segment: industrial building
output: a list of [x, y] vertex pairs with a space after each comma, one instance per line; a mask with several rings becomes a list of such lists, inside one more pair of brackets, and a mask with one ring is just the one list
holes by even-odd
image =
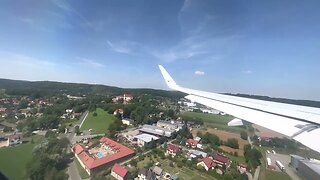
[[311, 159], [306, 159], [302, 157], [295, 155], [289, 155], [291, 156], [291, 160], [290, 165], [297, 170], [298, 174], [305, 179], [312, 180], [316, 180], [320, 179], [320, 162], [319, 160]]

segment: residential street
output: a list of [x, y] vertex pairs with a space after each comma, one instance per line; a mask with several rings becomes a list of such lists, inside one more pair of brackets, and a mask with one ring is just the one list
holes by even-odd
[[[69, 176], [69, 180], [80, 180], [81, 178], [79, 174], [78, 170], [74, 162], [74, 161], [70, 163], [69, 164], [68, 171], [67, 171]], [[70, 129], [71, 133], [67, 136], [71, 143], [75, 142], [74, 141], [75, 136], [74, 127], [73, 127], [71, 128]], [[75, 126], [83, 123], [89, 112], [87, 110], [80, 118], [78, 122], [77, 122]]]

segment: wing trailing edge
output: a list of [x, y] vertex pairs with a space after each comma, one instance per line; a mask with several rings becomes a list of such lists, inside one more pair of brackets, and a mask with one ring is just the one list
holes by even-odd
[[320, 153], [320, 141], [314, 141], [314, 137], [320, 137], [320, 109], [311, 107], [266, 101], [247, 98], [237, 97], [208, 92], [201, 91], [182, 87], [177, 84], [163, 66], [159, 65], [160, 70], [169, 88], [188, 94], [185, 98], [190, 100], [207, 106], [229, 114], [235, 117], [261, 126], [267, 128], [285, 135], [300, 142], [310, 148]]

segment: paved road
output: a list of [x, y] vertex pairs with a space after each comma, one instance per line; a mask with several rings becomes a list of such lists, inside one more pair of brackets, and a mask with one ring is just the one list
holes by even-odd
[[[74, 161], [70, 163], [69, 164], [68, 170], [69, 180], [81, 180], [81, 178], [79, 174], [78, 170], [74, 162]], [[67, 134], [69, 135], [67, 136], [71, 143], [75, 142], [74, 141], [75, 136], [76, 138], [74, 131], [74, 127], [73, 127], [71, 128], [70, 129], [71, 133]], [[75, 126], [83, 123], [88, 114], [88, 111], [86, 111], [80, 118], [78, 122], [77, 122]]]
[[284, 166], [286, 170], [287, 171], [282, 173], [287, 173], [291, 178], [291, 179], [295, 180], [299, 180], [302, 179], [298, 176], [293, 168], [289, 166], [290, 160], [291, 160], [289, 155], [284, 154], [280, 154], [276, 153], [276, 154], [266, 152], [266, 158], [270, 158], [273, 166], [274, 165], [276, 167], [277, 171], [281, 172], [281, 171], [275, 163], [276, 160], [279, 160]]
[[260, 171], [260, 167], [259, 165], [256, 169], [255, 173], [254, 174], [253, 180], [258, 180]]
[[69, 180], [81, 180], [81, 178], [78, 172], [78, 170], [76, 166], [74, 161], [71, 163], [70, 163], [68, 168]]

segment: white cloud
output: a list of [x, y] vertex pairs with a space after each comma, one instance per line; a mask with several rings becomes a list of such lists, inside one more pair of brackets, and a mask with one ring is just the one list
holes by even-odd
[[200, 76], [206, 75], [205, 74], [205, 72], [203, 71], [198, 70], [194, 72], [195, 75]]
[[244, 74], [250, 74], [254, 73], [250, 70], [246, 70], [241, 72]]
[[127, 41], [123, 41], [118, 43], [112, 43], [111, 41], [107, 40], [107, 43], [110, 49], [113, 51], [124, 54], [128, 54], [132, 52], [131, 48], [129, 47], [134, 45], [137, 43]]
[[85, 25], [91, 28], [94, 28], [87, 18], [81, 14], [75, 9], [70, 5], [69, 5], [67, 1], [57, 0], [52, 0], [52, 1], [56, 6], [65, 11], [69, 13], [75, 14], [77, 16], [85, 23]]
[[95, 68], [101, 68], [105, 67], [105, 65], [91, 59], [83, 58], [82, 58], [78, 57], [80, 58], [76, 58], [80, 60], [79, 64], [86, 66], [87, 66]]

